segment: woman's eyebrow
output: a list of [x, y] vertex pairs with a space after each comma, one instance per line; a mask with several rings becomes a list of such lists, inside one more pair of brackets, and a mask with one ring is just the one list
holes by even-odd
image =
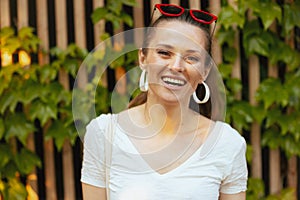
[[190, 49], [185, 52], [190, 53], [197, 53], [201, 54], [201, 50], [194, 49]]
[[[157, 43], [159, 44], [155, 45], [156, 49], [157, 47], [161, 47], [172, 50], [176, 48], [175, 47], [171, 45], [163, 43]], [[197, 53], [201, 54], [202, 52], [201, 50], [195, 49], [188, 49], [184, 52], [189, 53]]]
[[162, 43], [160, 43], [155, 46], [157, 47], [163, 47], [169, 49], [173, 49], [175, 48], [171, 45]]

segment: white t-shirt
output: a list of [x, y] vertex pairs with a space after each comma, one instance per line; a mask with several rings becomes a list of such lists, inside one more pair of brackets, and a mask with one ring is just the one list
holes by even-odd
[[[217, 200], [220, 192], [228, 194], [238, 193], [246, 190], [247, 184], [247, 168], [245, 156], [246, 146], [244, 138], [236, 131], [227, 124], [218, 121], [205, 141], [196, 152], [178, 167], [164, 174], [160, 174], [152, 169], [139, 154], [135, 147], [126, 134], [118, 124], [116, 124], [114, 142], [113, 142], [109, 185], [110, 191], [110, 196], [112, 200], [155, 200], [168, 199], [173, 200], [194, 199]], [[104, 134], [109, 119], [108, 115], [103, 114], [98, 117], [89, 123], [84, 140], [84, 157], [83, 161], [81, 181], [85, 183], [99, 187], [106, 187], [105, 181], [106, 177], [105, 172], [105, 156], [104, 149], [105, 138]]]

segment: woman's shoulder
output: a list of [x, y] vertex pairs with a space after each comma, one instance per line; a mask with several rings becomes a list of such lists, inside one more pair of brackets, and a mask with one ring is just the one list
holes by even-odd
[[87, 128], [87, 129], [100, 130], [104, 130], [112, 115], [116, 115], [114, 114], [108, 113], [104, 113], [94, 118], [88, 123]]
[[247, 145], [246, 144], [244, 137], [234, 128], [229, 124], [224, 122], [219, 122], [219, 120], [216, 124], [216, 129], [218, 130], [215, 130], [219, 136], [218, 142], [221, 147], [223, 148], [235, 150], [243, 148]]

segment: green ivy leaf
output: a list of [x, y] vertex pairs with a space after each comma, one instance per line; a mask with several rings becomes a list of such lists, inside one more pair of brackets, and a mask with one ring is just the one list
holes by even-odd
[[69, 91], [65, 90], [61, 84], [57, 82], [53, 82], [45, 87], [45, 94], [43, 98], [43, 102], [51, 104], [56, 105], [61, 102], [68, 104], [71, 102], [71, 91]]
[[221, 63], [218, 67], [219, 70], [221, 74], [224, 79], [229, 78], [231, 77], [232, 69], [233, 65], [232, 67], [232, 64], [227, 64]]
[[221, 28], [220, 31], [218, 31], [216, 35], [218, 39], [218, 42], [220, 45], [221, 46], [227, 43], [229, 46], [233, 46], [235, 38], [235, 30], [231, 29], [233, 28], [227, 28], [229, 29], [225, 30]]
[[136, 6], [137, 5], [136, 0], [122, 0], [122, 3], [129, 6]]
[[0, 147], [0, 161], [1, 159], [0, 166], [0, 171], [2, 171], [2, 168], [6, 165], [8, 164], [12, 157], [12, 156], [9, 145], [5, 144], [1, 144]]
[[280, 135], [280, 131], [275, 129], [276, 128], [270, 128], [265, 131], [264, 132], [262, 136], [262, 142], [261, 140], [262, 146], [267, 146], [271, 148], [271, 149], [275, 149], [281, 146], [282, 142], [282, 136]]
[[247, 185], [248, 185], [247, 194], [247, 200], [261, 200], [264, 195], [264, 193], [265, 189], [263, 180], [255, 178], [253, 178], [249, 177]]
[[95, 24], [102, 19], [104, 19], [108, 12], [108, 10], [106, 8], [102, 7], [95, 9], [91, 15], [92, 22]]
[[226, 85], [228, 90], [232, 92], [234, 94], [236, 94], [241, 91], [242, 87], [241, 80], [240, 80], [236, 78], [231, 78], [227, 80], [226, 81]]
[[16, 154], [14, 158], [17, 167], [20, 172], [20, 173], [25, 175], [30, 173], [36, 166], [41, 167], [41, 162], [38, 156], [32, 152], [27, 149], [23, 148], [22, 148], [20, 153]]
[[50, 65], [48, 64], [46, 65], [45, 65], [41, 67], [40, 66], [39, 72], [39, 76], [41, 84], [42, 83], [46, 83], [55, 79], [57, 76], [58, 71]]
[[270, 46], [270, 50], [269, 59], [272, 64], [276, 64], [279, 61], [286, 63], [288, 69], [290, 70], [294, 70], [298, 68], [300, 64], [300, 53], [293, 49], [288, 45], [284, 42], [277, 38], [273, 37], [273, 41], [274, 41], [272, 46]]
[[63, 65], [63, 68], [71, 75], [75, 78], [77, 74], [78, 69], [80, 64], [78, 60], [76, 59], [66, 59]]
[[121, 12], [121, 16], [120, 16], [123, 20], [125, 24], [126, 24], [130, 27], [134, 26], [133, 25], [133, 20], [131, 16], [124, 12]]
[[33, 81], [30, 80], [26, 81], [20, 90], [21, 90], [21, 97], [20, 101], [24, 103], [26, 105], [31, 102], [35, 99], [39, 97], [41, 95], [41, 91], [43, 91], [43, 86]]
[[0, 138], [1, 140], [4, 135], [5, 131], [4, 121], [1, 117], [0, 120]]
[[114, 31], [115, 30], [118, 30], [120, 28], [122, 20], [120, 17], [115, 15], [111, 13], [107, 13], [109, 14], [106, 14], [105, 18], [106, 20], [111, 22], [113, 26]]
[[219, 15], [218, 22], [220, 22], [224, 27], [227, 31], [233, 24], [235, 24], [239, 27], [242, 28], [245, 22], [245, 18], [244, 16], [240, 16], [238, 12], [234, 10], [231, 6], [225, 6], [227, 7], [222, 7], [222, 9]]
[[8, 163], [4, 166], [2, 171], [6, 173], [4, 173], [5, 178], [10, 179], [12, 179], [16, 177], [17, 169], [16, 165], [12, 158], [14, 156], [12, 155], [11, 154], [11, 158]]
[[300, 27], [300, 14], [299, 9], [300, 11], [300, 6], [296, 4], [284, 4], [283, 7], [283, 23], [282, 21], [283, 28], [283, 32], [284, 36], [288, 35], [289, 33], [295, 26]]
[[6, 141], [13, 137], [17, 137], [20, 142], [22, 142], [23, 145], [26, 145], [27, 138], [29, 134], [35, 131], [35, 128], [33, 124], [28, 122], [26, 119], [25, 115], [22, 113], [15, 113], [11, 115], [10, 115], [6, 118], [5, 119], [5, 126], [7, 131], [6, 132], [5, 137]]
[[248, 56], [256, 53], [261, 55], [268, 56], [269, 54], [270, 48], [274, 43], [273, 37], [272, 37], [271, 33], [266, 32], [261, 29], [259, 24], [256, 20], [252, 20], [245, 25], [243, 37], [243, 43], [247, 57]]
[[289, 158], [294, 155], [298, 155], [299, 157], [300, 153], [300, 143], [299, 141], [295, 141], [294, 137], [293, 137], [290, 135], [286, 135], [283, 139], [281, 136], [281, 146], [284, 151], [286, 154], [288, 158]]
[[49, 52], [51, 56], [54, 56], [58, 58], [58, 60], [62, 61], [65, 60], [66, 55], [65, 51], [58, 47], [55, 47], [51, 48]]
[[299, 70], [294, 73], [290, 73], [286, 74], [285, 78], [286, 82], [284, 84], [284, 88], [288, 91], [289, 95], [289, 105], [297, 109], [298, 111], [300, 108], [300, 86], [299, 88], [300, 82], [300, 70]]
[[25, 187], [21, 182], [16, 179], [11, 179], [9, 182], [8, 192], [8, 196], [5, 198], [4, 196], [4, 199], [15, 200], [22, 200], [26, 199], [27, 195], [28, 195], [27, 191]]
[[19, 99], [19, 95], [18, 91], [12, 90], [8, 90], [8, 91], [4, 93], [2, 97], [0, 97], [0, 111], [2, 115], [6, 110], [8, 107], [12, 113], [13, 111], [14, 113], [14, 109], [15, 109]]
[[246, 51], [248, 56], [252, 54], [257, 53], [261, 55], [268, 56], [269, 52], [269, 50], [268, 43], [262, 37], [257, 35], [249, 39], [248, 44], [244, 46], [247, 47]]
[[285, 188], [281, 190], [280, 194], [274, 195], [272, 195], [268, 196], [266, 200], [291, 200], [296, 198], [294, 196], [295, 192], [293, 188]]
[[8, 52], [12, 54], [15, 52], [16, 52], [16, 50], [22, 46], [22, 43], [17, 39], [19, 38], [15, 38], [16, 37], [12, 38], [8, 38], [5, 42], [4, 44], [3, 42], [3, 46], [2, 48], [6, 50]]
[[21, 40], [25, 39], [29, 37], [30, 38], [34, 36], [33, 31], [34, 33], [34, 28], [30, 27], [22, 27], [18, 32], [18, 36]]
[[0, 38], [1, 44], [5, 43], [5, 39], [6, 40], [9, 38], [14, 37], [15, 33], [14, 29], [11, 27], [4, 27], [0, 29]]
[[254, 122], [253, 121], [253, 117], [251, 115], [251, 109], [252, 109], [249, 103], [248, 102], [240, 101], [235, 101], [237, 102], [233, 102], [228, 109], [227, 113], [228, 113], [235, 128], [240, 132], [242, 132], [242, 129], [248, 130], [249, 128], [250, 123]]
[[252, 115], [254, 118], [256, 122], [261, 123], [262, 123], [262, 122], [266, 116], [267, 112], [263, 107], [263, 105], [259, 104], [259, 105], [252, 107]]
[[39, 119], [41, 123], [42, 127], [49, 119], [56, 119], [57, 117], [57, 108], [56, 104], [50, 103], [44, 103], [40, 101], [33, 101], [31, 105], [29, 111], [29, 116], [32, 121], [36, 120], [34, 119]]
[[234, 63], [235, 59], [236, 61], [237, 56], [237, 52], [235, 48], [233, 47], [225, 47], [223, 48], [223, 52], [224, 56], [223, 54], [224, 60], [225, 62]]
[[282, 111], [279, 109], [271, 109], [273, 110], [268, 110], [267, 115], [266, 123], [265, 127], [267, 128], [271, 128], [270, 127], [275, 125], [279, 123], [278, 122], [282, 116]]
[[65, 126], [61, 121], [57, 120], [55, 120], [51, 125], [46, 134], [45, 140], [52, 138], [55, 140], [55, 144], [58, 150], [60, 151], [62, 148], [65, 140], [70, 137], [70, 130], [66, 127]]
[[122, 3], [121, 1], [109, 0], [107, 6], [107, 8], [110, 12], [111, 13], [117, 16], [120, 16], [120, 14], [122, 10]]
[[276, 19], [278, 19], [279, 22], [281, 22], [281, 17], [282, 15], [280, 6], [277, 3], [273, 2], [255, 2], [255, 4], [252, 4], [252, 8], [254, 12], [255, 15], [261, 18], [264, 26], [264, 28], [266, 31], [275, 20]]
[[288, 104], [289, 96], [288, 91], [285, 90], [279, 79], [272, 78], [268, 78], [261, 83], [258, 90], [256, 94], [256, 98], [258, 101], [262, 101], [264, 104], [265, 109], [269, 108], [272, 104], [277, 103], [283, 106], [285, 106]]

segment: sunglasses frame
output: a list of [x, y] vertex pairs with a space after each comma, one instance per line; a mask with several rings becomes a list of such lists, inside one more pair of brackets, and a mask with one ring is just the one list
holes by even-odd
[[[157, 8], [161, 13], [162, 14], [166, 16], [176, 17], [181, 16], [184, 12], [184, 10], [189, 10], [189, 13], [192, 18], [196, 21], [203, 24], [210, 24], [217, 21], [218, 17], [208, 12], [202, 11], [204, 10], [187, 9], [184, 8], [180, 6], [172, 4], [155, 4], [154, 9], [156, 9]], [[161, 7], [165, 7], [166, 6], [173, 7], [177, 8], [181, 10], [180, 13], [176, 14], [168, 13], [164, 11], [163, 10]], [[194, 14], [194, 12], [196, 12], [208, 15], [209, 16], [213, 18], [209, 21], [201, 20], [203, 19], [198, 19]]]

